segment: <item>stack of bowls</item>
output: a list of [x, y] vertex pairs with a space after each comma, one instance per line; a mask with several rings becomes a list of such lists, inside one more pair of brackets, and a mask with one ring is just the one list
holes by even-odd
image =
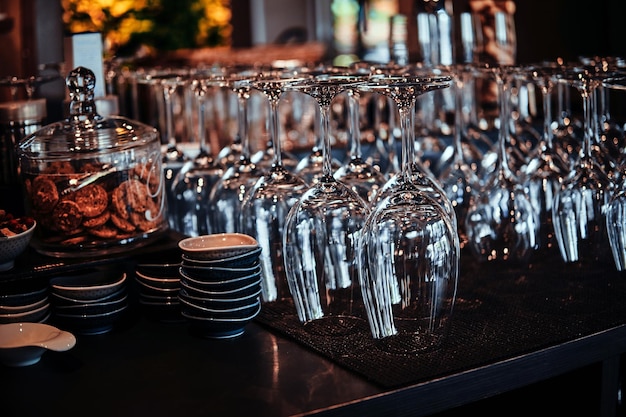
[[52, 307], [53, 319], [61, 327], [70, 329], [79, 334], [100, 334], [108, 332], [119, 322], [128, 306], [126, 280], [126, 273], [113, 269], [99, 269], [78, 275], [61, 276], [50, 279], [50, 292]]
[[180, 241], [179, 246], [182, 251], [182, 262], [179, 270], [181, 287], [179, 294], [181, 305], [181, 314], [190, 322], [192, 330], [203, 337], [216, 338], [232, 338], [243, 334], [246, 324], [259, 314], [261, 307], [261, 268], [259, 260], [261, 248], [253, 237], [237, 233], [221, 233], [187, 238]]
[[26, 322], [43, 323], [47, 321], [51, 314], [47, 283], [42, 283], [33, 279], [32, 281], [18, 281], [3, 283], [0, 286], [0, 324], [6, 324], [20, 322]]
[[159, 264], [153, 263], [141, 263], [136, 265], [135, 270], [135, 280], [137, 284], [139, 302], [146, 315], [159, 321], [170, 322], [181, 321], [182, 317], [180, 311], [180, 302], [178, 296], [180, 288], [180, 279], [179, 272], [180, 262], [174, 263]]

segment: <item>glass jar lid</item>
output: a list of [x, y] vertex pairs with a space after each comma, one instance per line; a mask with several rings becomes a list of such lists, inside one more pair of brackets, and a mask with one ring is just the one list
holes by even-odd
[[80, 158], [90, 153], [99, 154], [111, 151], [123, 151], [137, 146], [141, 146], [156, 139], [158, 134], [156, 129], [136, 121], [132, 121], [120, 116], [102, 117], [97, 113], [94, 98], [94, 91], [96, 80], [94, 73], [89, 69], [82, 67], [77, 67], [68, 74], [66, 82], [69, 91], [70, 101], [69, 117], [64, 120], [47, 125], [20, 141], [19, 148], [21, 154], [28, 158], [35, 159], [66, 158], [74, 154], [80, 154]]

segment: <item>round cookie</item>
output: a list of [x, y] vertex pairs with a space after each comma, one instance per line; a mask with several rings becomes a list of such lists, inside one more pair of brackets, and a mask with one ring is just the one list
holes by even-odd
[[73, 232], [81, 226], [83, 215], [77, 203], [71, 200], [61, 200], [55, 207], [52, 213], [53, 223], [56, 229], [66, 233], [70, 233]]
[[89, 229], [88, 228], [88, 233], [96, 237], [107, 239], [115, 238], [118, 232], [116, 228], [105, 223], [104, 225]]
[[136, 229], [136, 226], [128, 220], [122, 218], [113, 212], [111, 215], [111, 222], [120, 230], [127, 233], [132, 232]]
[[111, 216], [110, 212], [107, 210], [96, 216], [85, 218], [83, 220], [83, 226], [87, 228], [91, 228], [98, 227], [103, 225], [109, 220]]
[[31, 186], [31, 197], [33, 208], [33, 210], [42, 213], [50, 213], [57, 204], [59, 200], [59, 194], [55, 183], [47, 177], [39, 176], [34, 179]]
[[99, 215], [105, 211], [108, 205], [108, 198], [107, 191], [101, 185], [95, 184], [91, 184], [77, 190], [74, 196], [74, 201], [78, 204], [83, 215], [87, 217], [94, 217]]
[[111, 202], [117, 213], [121, 217], [129, 220], [131, 212], [144, 212], [146, 209], [147, 202], [150, 198], [148, 192], [147, 185], [136, 179], [129, 179], [118, 186], [113, 192], [111, 198]]

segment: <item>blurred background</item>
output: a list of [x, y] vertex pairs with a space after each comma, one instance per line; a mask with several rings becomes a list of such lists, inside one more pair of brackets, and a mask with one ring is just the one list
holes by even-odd
[[[517, 63], [529, 63], [561, 57], [569, 61], [583, 55], [626, 56], [626, 43], [621, 32], [625, 3], [620, 0], [600, 0], [578, 3], [561, 0], [299, 0], [0, 0], [0, 79], [38, 77], [46, 77], [65, 70], [64, 39], [73, 34], [85, 32], [100, 32], [103, 40], [103, 59], [121, 61], [135, 65], [180, 62], [184, 63], [273, 60], [282, 58], [309, 61], [322, 60], [343, 63], [355, 60], [389, 61], [390, 16], [401, 14], [406, 16], [408, 58], [413, 62], [419, 61], [415, 15], [425, 8], [443, 8], [454, 18], [465, 12], [504, 10], [513, 16]], [[37, 87], [36, 95], [47, 98], [50, 103], [49, 117], [55, 118], [54, 108], [65, 95], [63, 81], [45, 83]], [[0, 101], [10, 100], [11, 94], [7, 89], [0, 89]], [[455, 37], [459, 38], [458, 22], [455, 18]]]

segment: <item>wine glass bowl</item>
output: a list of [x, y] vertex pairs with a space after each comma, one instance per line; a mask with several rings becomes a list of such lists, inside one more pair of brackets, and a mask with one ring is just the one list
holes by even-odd
[[358, 87], [362, 91], [375, 92], [391, 98], [396, 103], [400, 119], [402, 138], [402, 169], [396, 176], [398, 180], [390, 193], [376, 203], [366, 220], [361, 235], [359, 259], [359, 278], [362, 295], [372, 335], [381, 349], [395, 353], [412, 353], [433, 349], [440, 345], [445, 338], [453, 309], [459, 272], [460, 246], [456, 226], [450, 214], [427, 189], [414, 181], [415, 177], [412, 172], [415, 157], [413, 124], [416, 97], [431, 90], [449, 87], [450, 77], [388, 77], [376, 78]]
[[262, 301], [266, 303], [291, 299], [284, 269], [283, 237], [285, 222], [290, 209], [309, 186], [303, 179], [283, 167], [279, 127], [279, 102], [287, 84], [302, 80], [307, 77], [281, 77], [279, 73], [256, 78], [250, 82], [250, 87], [262, 92], [268, 99], [270, 108], [269, 115], [269, 137], [273, 150], [271, 168], [261, 176], [247, 194], [241, 206], [241, 231], [254, 237], [263, 249], [260, 258], [262, 270]]
[[465, 227], [468, 240], [467, 244], [476, 259], [480, 262], [497, 262], [516, 263], [522, 265], [526, 263], [537, 247], [538, 219], [524, 185], [520, 180], [518, 171], [513, 169], [507, 149], [511, 140], [509, 128], [509, 109], [511, 68], [503, 67], [491, 67], [483, 69], [493, 76], [498, 88], [498, 102], [500, 109], [500, 123], [497, 147], [498, 155], [495, 171], [491, 174], [479, 193], [476, 193], [469, 206], [465, 220]]
[[331, 161], [330, 134], [331, 102], [337, 95], [363, 82], [361, 77], [342, 75], [325, 75], [311, 79], [289, 84], [287, 89], [310, 95], [318, 102], [320, 108], [319, 135], [322, 145], [322, 170], [318, 179], [291, 209], [286, 221], [283, 243], [285, 254], [285, 270], [289, 287], [299, 319], [309, 331], [321, 331], [342, 335], [355, 327], [356, 322], [366, 320], [358, 286], [357, 257], [358, 237], [369, 211], [368, 204], [351, 188], [334, 177]]

